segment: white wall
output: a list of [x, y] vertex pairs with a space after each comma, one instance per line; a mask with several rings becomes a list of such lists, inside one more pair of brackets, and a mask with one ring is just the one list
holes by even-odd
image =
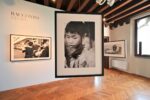
[[[116, 60], [122, 60], [128, 62], [129, 62], [129, 58], [128, 57], [130, 53], [129, 54], [130, 50], [129, 48], [130, 42], [130, 37], [129, 39], [130, 35], [130, 28], [129, 24], [125, 24], [122, 26], [118, 26], [120, 27], [114, 28], [114, 29], [109, 32], [111, 32], [110, 35], [110, 41], [123, 40], [127, 40], [125, 41], [126, 45], [126, 52], [127, 50], [126, 54], [126, 58], [119, 58], [113, 57], [109, 57], [110, 59], [110, 61], [109, 64], [111, 68], [113, 66], [111, 64], [113, 63], [111, 61], [115, 59]], [[121, 66], [120, 67], [121, 69]]]
[[135, 35], [134, 28], [134, 20], [140, 17], [146, 16], [146, 15], [150, 14], [150, 12], [146, 13], [144, 13], [133, 17], [130, 22], [130, 24], [125, 24], [122, 26], [120, 26], [111, 30], [110, 35], [110, 39], [111, 41], [116, 40], [127, 40], [127, 57], [125, 58], [114, 58], [110, 57], [110, 62], [113, 59], [126, 60], [128, 63], [128, 68], [127, 72], [136, 74], [141, 75], [146, 77], [150, 77], [150, 58], [140, 57], [135, 57], [134, 54], [134, 33]]
[[[39, 5], [31, 3], [26, 1], [20, 0], [0, 0], [0, 13], [1, 11], [0, 20], [0, 91], [7, 90], [20, 87], [29, 86], [34, 84], [38, 84], [42, 83], [49, 82], [56, 80], [54, 74], [55, 76], [55, 58], [54, 39], [55, 32], [54, 31], [54, 23], [55, 13], [54, 13], [56, 9], [46, 7], [46, 6]], [[52, 37], [52, 59], [48, 60], [27, 61], [13, 62], [10, 61], [10, 34], [15, 34], [28, 35], [37, 36]], [[11, 11], [17, 12], [25, 14], [30, 14], [35, 16], [39, 16], [39, 20], [27, 18], [15, 17], [11, 16]]]
[[106, 26], [102, 26], [104, 27], [104, 36], [105, 36], [109, 37], [110, 35], [110, 30], [109, 26], [105, 27]]
[[[140, 18], [147, 15], [150, 15], [150, 12], [146, 12], [148, 13], [144, 13], [134, 17], [131, 19], [130, 28], [130, 34], [131, 32], [130, 37], [130, 41], [131, 39], [130, 46], [130, 52], [131, 50], [130, 55], [130, 64], [131, 68], [130, 66], [130, 72], [132, 72], [139, 75], [145, 76], [150, 78], [150, 58], [144, 57], [135, 57], [134, 54], [134, 33], [135, 35], [134, 28], [134, 23], [135, 19]], [[136, 70], [135, 68], [136, 66]]]

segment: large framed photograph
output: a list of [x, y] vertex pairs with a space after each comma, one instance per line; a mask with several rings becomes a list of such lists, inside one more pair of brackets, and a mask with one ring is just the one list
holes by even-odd
[[104, 45], [104, 56], [117, 57], [125, 57], [126, 55], [126, 51], [125, 40], [117, 40], [119, 41], [115, 41], [105, 42]]
[[56, 71], [55, 73], [56, 77], [68, 77], [87, 76], [99, 76], [103, 75], [103, 60], [102, 62], [103, 54], [103, 41], [102, 22], [102, 15], [100, 14], [94, 14], [74, 13], [70, 13], [57, 11], [55, 14], [56, 20], [55, 24], [56, 30], [55, 28], [56, 33], [55, 37], [56, 55]]
[[51, 57], [51, 38], [49, 37], [35, 36], [19, 35], [11, 34], [10, 37], [11, 41], [10, 39], [11, 44], [10, 42], [11, 51], [10, 56], [11, 54], [10, 60], [13, 61], [18, 61], [33, 60], [48, 59], [52, 58]]

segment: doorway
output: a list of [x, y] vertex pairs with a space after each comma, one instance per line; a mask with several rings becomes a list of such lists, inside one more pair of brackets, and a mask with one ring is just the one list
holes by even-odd
[[[109, 66], [109, 57], [105, 56], [104, 57], [104, 61], [103, 59], [104, 67], [105, 68], [107, 68], [108, 70]], [[109, 37], [104, 37], [104, 43], [107, 42], [109, 42]]]

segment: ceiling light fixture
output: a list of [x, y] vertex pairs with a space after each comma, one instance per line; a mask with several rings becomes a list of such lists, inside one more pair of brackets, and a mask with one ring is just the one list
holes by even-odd
[[96, 0], [96, 1], [99, 5], [103, 5], [106, 1], [107, 0]]
[[106, 20], [106, 18], [103, 18], [104, 23]]
[[96, 0], [97, 3], [99, 3], [99, 5], [103, 5], [106, 1], [107, 3], [110, 7], [114, 5], [115, 1], [116, 0]]
[[52, 0], [54, 2], [57, 0]]

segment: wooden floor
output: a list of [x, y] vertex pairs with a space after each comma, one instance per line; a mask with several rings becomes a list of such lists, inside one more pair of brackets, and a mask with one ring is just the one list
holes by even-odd
[[11, 90], [3, 92], [0, 92], [0, 100], [150, 100], [150, 79], [137, 76], [136, 76], [115, 70], [110, 70], [106, 69], [105, 72], [105, 76], [103, 77], [87, 77], [77, 78], [67, 79], [59, 81], [43, 84], [38, 85], [29, 87]]

